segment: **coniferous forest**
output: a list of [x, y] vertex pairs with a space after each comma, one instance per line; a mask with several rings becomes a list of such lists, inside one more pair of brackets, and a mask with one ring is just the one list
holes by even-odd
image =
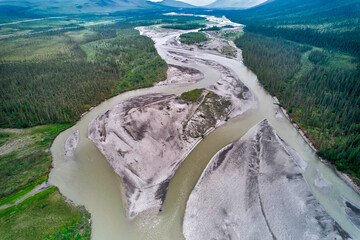
[[[27, 127], [42, 124], [73, 121], [90, 107], [106, 98], [125, 90], [136, 87], [149, 86], [155, 82], [166, 77], [166, 64], [158, 55], [151, 39], [140, 35], [136, 30], [124, 29], [116, 31], [110, 28], [98, 28], [93, 30], [92, 36], [88, 39], [83, 39], [79, 42], [74, 41], [68, 32], [56, 32], [32, 37], [31, 42], [26, 39], [4, 39], [1, 46], [0, 72], [1, 78], [0, 94], [2, 103], [0, 107], [0, 127]], [[22, 48], [33, 48], [26, 57], [15, 57], [9, 49], [9, 44], [16, 45], [20, 52]], [[56, 44], [60, 42], [57, 51], [50, 53], [41, 46], [48, 44]]]
[[[302, 129], [319, 150], [318, 155], [330, 161], [340, 170], [346, 172], [355, 177], [360, 178], [360, 46], [359, 37], [360, 31], [358, 26], [359, 16], [353, 12], [355, 1], [339, 4], [338, 11], [327, 11], [311, 15], [311, 11], [302, 12], [305, 8], [297, 5], [292, 8], [286, 8], [289, 13], [275, 16], [275, 10], [280, 6], [290, 6], [292, 2], [278, 1], [273, 3], [273, 7], [266, 10], [262, 7], [248, 10], [243, 14], [229, 13], [229, 17], [236, 21], [248, 23], [244, 36], [235, 40], [236, 45], [243, 50], [244, 63], [257, 74], [259, 80], [269, 92], [277, 96], [292, 118]], [[311, 1], [303, 1], [304, 5], [318, 5], [323, 4], [323, 9], [334, 7], [332, 3], [321, 0]], [[254, 16], [254, 11], [263, 15]], [[312, 17], [303, 17], [310, 14]]]

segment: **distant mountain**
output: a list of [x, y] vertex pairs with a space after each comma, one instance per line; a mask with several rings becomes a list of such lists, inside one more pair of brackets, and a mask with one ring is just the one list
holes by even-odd
[[184, 8], [196, 8], [196, 7], [190, 4], [184, 2], [173, 0], [164, 0], [160, 2], [157, 2], [158, 5], [167, 6], [167, 7]]
[[195, 6], [174, 0], [165, 0], [157, 3], [146, 0], [19, 0], [6, 0], [4, 1], [0, 1], [0, 8], [5, 8], [9, 9], [14, 8], [21, 8], [31, 10], [32, 13], [37, 14], [67, 14], [90, 13], [107, 13], [120, 11], [137, 10], [155, 10], [157, 9], [162, 10], [178, 8], [191, 8]]
[[208, 8], [223, 9], [244, 9], [256, 6], [266, 1], [267, 0], [218, 0], [213, 3], [206, 6], [204, 7]]

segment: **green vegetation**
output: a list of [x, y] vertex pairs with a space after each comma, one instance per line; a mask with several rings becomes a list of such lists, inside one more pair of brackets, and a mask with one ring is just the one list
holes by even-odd
[[286, 108], [290, 115], [301, 127], [319, 150], [319, 155], [333, 162], [339, 170], [344, 171], [355, 177], [360, 177], [360, 147], [359, 143], [360, 137], [360, 107], [360, 73], [359, 62], [355, 58], [340, 52], [315, 49], [279, 38], [271, 38], [252, 33], [247, 33], [242, 37], [238, 38], [235, 42], [243, 51], [245, 64], [257, 74], [261, 83], [273, 94], [278, 96], [282, 105]]
[[200, 97], [202, 94], [203, 90], [199, 89], [195, 89], [187, 92], [182, 93], [181, 96], [182, 99], [187, 102], [191, 102], [193, 103], [197, 101]]
[[[29, 198], [15, 206], [0, 211], [0, 233], [1, 239], [7, 240], [16, 239], [42, 239], [46, 238], [51, 239], [90, 239], [89, 234], [89, 226], [88, 219], [89, 217], [86, 211], [70, 204], [65, 202], [65, 200], [59, 193], [55, 187], [52, 187]], [[81, 237], [74, 238], [77, 234]], [[54, 233], [59, 233], [55, 235], [51, 235]]]
[[25, 127], [43, 124], [75, 121], [80, 115], [90, 107], [104, 99], [129, 89], [151, 85], [157, 81], [165, 78], [167, 66], [157, 53], [151, 39], [140, 35], [137, 31], [129, 29], [122, 29], [118, 26], [106, 25], [107, 26], [93, 28], [85, 35], [83, 30], [70, 32], [56, 32], [33, 36], [29, 37], [3, 40], [0, 49], [0, 81], [1, 85], [0, 92], [1, 99], [0, 112], [0, 127]]
[[[161, 14], [145, 14], [140, 16], [96, 16], [50, 19], [19, 24], [0, 26], [0, 32], [4, 34], [11, 34], [19, 30], [29, 32], [37, 32], [41, 30], [57, 30], [55, 31], [1, 40], [0, 51], [0, 127], [29, 127], [42, 124], [72, 122], [89, 108], [105, 99], [124, 91], [136, 88], [150, 86], [155, 82], [166, 78], [167, 65], [157, 53], [152, 40], [144, 36], [140, 36], [138, 31], [134, 30], [134, 26], [166, 23], [185, 25], [200, 24], [204, 18], [188, 16], [165, 16]], [[65, 27], [74, 27], [74, 29], [68, 29], [60, 30]]]
[[[58, 133], [72, 125], [73, 124], [55, 124], [51, 125], [46, 125], [24, 130], [19, 130], [12, 132], [6, 140], [6, 143], [0, 147], [0, 199], [1, 205], [13, 202], [17, 199], [23, 196], [37, 185], [46, 180], [46, 177], [50, 170], [51, 164], [51, 154], [49, 150], [51, 143]], [[5, 134], [9, 132], [4, 130], [0, 130], [1, 133]]]
[[[0, 33], [5, 35], [28, 33], [32, 35], [2, 39], [0, 49], [0, 127], [26, 127], [54, 123], [25, 129], [0, 129], [0, 206], [14, 203], [47, 179], [51, 164], [51, 156], [49, 149], [52, 141], [59, 132], [73, 125], [74, 121], [87, 109], [102, 100], [126, 90], [152, 85], [153, 83], [166, 77], [167, 66], [157, 53], [152, 40], [139, 34], [133, 26], [167, 23], [174, 24], [186, 24], [190, 22], [203, 20], [202, 18], [183, 16], [144, 15], [133, 17], [128, 21], [126, 14], [121, 17], [101, 16], [74, 18], [51, 19], [12, 25], [0, 26]], [[84, 210], [68, 204], [55, 188], [51, 188], [35, 195], [16, 205], [0, 211], [0, 235], [2, 239], [90, 239], [89, 214]]]
[[191, 44], [200, 43], [209, 40], [205, 34], [200, 32], [191, 32], [189, 33], [181, 34], [180, 37], [180, 41], [183, 43], [187, 44]]
[[226, 25], [221, 28], [236, 28], [232, 25]]
[[222, 29], [220, 27], [216, 26], [211, 26], [213, 27], [203, 28], [199, 30], [201, 31], [219, 31]]
[[285, 39], [305, 44], [307, 44], [322, 48], [331, 49], [342, 51], [347, 53], [359, 55], [360, 53], [360, 41], [354, 39], [360, 38], [360, 31], [358, 32], [348, 31], [344, 32], [324, 31], [320, 31], [317, 29], [313, 29], [304, 25], [297, 28], [292, 27], [260, 26], [255, 25], [247, 26], [247, 30], [256, 33], [272, 37], [281, 37]]
[[51, 235], [44, 239], [45, 240], [62, 240], [67, 239], [72, 240], [90, 240], [90, 225], [86, 218], [84, 218], [83, 221], [74, 224], [74, 225], [67, 227], [53, 235]]
[[15, 202], [23, 197], [30, 192], [37, 186], [47, 180], [47, 175], [45, 175], [37, 179], [29, 184], [23, 189], [15, 192], [7, 196], [1, 198], [0, 202], [0, 206], [11, 204], [15, 203]]
[[240, 37], [245, 33], [242, 31], [231, 31], [227, 30], [227, 31], [222, 32], [220, 36], [221, 36], [232, 41], [236, 41], [234, 40], [238, 37]]
[[218, 12], [239, 23], [246, 24], [246, 34], [236, 40], [236, 44], [243, 49], [244, 61], [259, 77], [260, 82], [273, 94], [277, 96], [282, 104], [319, 150], [318, 154], [322, 157], [331, 161], [338, 169], [356, 177], [360, 185], [360, 172], [359, 138], [360, 126], [360, 65], [360, 51], [359, 4], [359, 0], [339, 1], [313, 0], [277, 0], [250, 9], [239, 11]]
[[231, 102], [220, 96], [212, 92], [208, 92], [203, 99], [199, 107], [194, 115], [195, 116], [200, 113], [201, 120], [189, 120], [184, 126], [185, 136], [189, 136], [196, 138], [201, 137], [203, 138], [207, 130], [211, 128], [211, 127], [215, 127], [217, 120], [228, 115], [230, 108]]
[[175, 24], [167, 25], [163, 25], [162, 28], [172, 29], [185, 30], [189, 30], [194, 29], [203, 28], [207, 25], [199, 23], [187, 23], [185, 24]]
[[236, 57], [237, 51], [236, 49], [228, 44], [226, 45], [221, 48], [221, 52], [222, 54], [234, 57]]

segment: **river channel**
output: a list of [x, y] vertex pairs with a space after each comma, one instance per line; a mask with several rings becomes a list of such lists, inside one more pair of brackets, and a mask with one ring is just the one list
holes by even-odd
[[[51, 148], [53, 159], [53, 168], [49, 177], [49, 182], [58, 187], [62, 194], [77, 204], [85, 206], [91, 214], [92, 222], [92, 239], [97, 240], [139, 240], [143, 239], [156, 240], [170, 240], [184, 239], [182, 232], [182, 223], [186, 202], [191, 192], [202, 172], [213, 155], [226, 145], [239, 138], [253, 126], [265, 118], [271, 123], [281, 138], [291, 145], [308, 164], [304, 175], [312, 192], [325, 210], [355, 239], [360, 239], [360, 230], [347, 218], [344, 201], [348, 201], [356, 205], [360, 204], [360, 196], [336, 175], [333, 170], [322, 163], [297, 130], [283, 114], [278, 106], [274, 104], [274, 99], [258, 82], [256, 75], [248, 69], [241, 61], [199, 50], [180, 50], [186, 53], [204, 59], [215, 61], [231, 69], [252, 92], [257, 98], [257, 107], [236, 118], [231, 119], [204, 138], [188, 156], [182, 164], [171, 181], [163, 210], [156, 217], [146, 212], [141, 214], [131, 221], [126, 218], [124, 192], [120, 178], [114, 171], [92, 141], [87, 138], [88, 126], [90, 121], [99, 115], [104, 113], [118, 103], [128, 98], [150, 93], [169, 93], [178, 94], [196, 88], [206, 87], [216, 82], [219, 78], [219, 72], [207, 65], [181, 63], [171, 58], [165, 53], [169, 50], [179, 50], [163, 44], [169, 39], [181, 33], [175, 33], [154, 39], [158, 52], [168, 63], [190, 67], [200, 70], [205, 76], [204, 80], [186, 87], [176, 86], [157, 86], [149, 88], [130, 91], [107, 100], [94, 108], [82, 117], [75, 126], [61, 133], [55, 140]], [[80, 141], [72, 159], [64, 159], [64, 142], [75, 130], [79, 130]], [[319, 180], [325, 187], [319, 187]]]

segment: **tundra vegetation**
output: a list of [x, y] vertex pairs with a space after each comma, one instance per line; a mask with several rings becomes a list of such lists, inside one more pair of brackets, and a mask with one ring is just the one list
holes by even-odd
[[[352, 175], [360, 185], [360, 80], [360, 43], [358, 23], [359, 15], [355, 12], [357, 1], [350, 1], [339, 4], [322, 0], [298, 2], [275, 1], [267, 6], [262, 6], [240, 12], [233, 11], [226, 14], [232, 20], [246, 24], [245, 35], [235, 40], [236, 45], [243, 50], [244, 63], [258, 75], [260, 81], [266, 89], [278, 97], [282, 105], [293, 119], [302, 129], [319, 150], [318, 155], [331, 161], [338, 169]], [[277, 18], [272, 17], [278, 12], [282, 12]], [[283, 11], [286, 5], [288, 10]]]
[[[144, 15], [130, 18], [126, 14], [119, 16], [96, 16], [70, 17], [2, 26], [0, 28], [1, 35], [10, 35], [8, 39], [1, 39], [0, 52], [0, 170], [0, 206], [14, 203], [47, 179], [51, 166], [51, 154], [49, 150], [52, 142], [58, 133], [73, 125], [84, 111], [105, 99], [127, 90], [149, 86], [158, 81], [166, 78], [167, 65], [157, 53], [152, 40], [139, 34], [134, 26], [157, 24], [185, 24], [202, 20], [203, 18], [184, 16]], [[5, 239], [90, 239], [89, 215], [85, 209], [66, 203], [56, 188], [52, 187], [33, 196], [16, 205], [0, 210], [0, 236]], [[4, 129], [8, 127], [26, 129]]]

